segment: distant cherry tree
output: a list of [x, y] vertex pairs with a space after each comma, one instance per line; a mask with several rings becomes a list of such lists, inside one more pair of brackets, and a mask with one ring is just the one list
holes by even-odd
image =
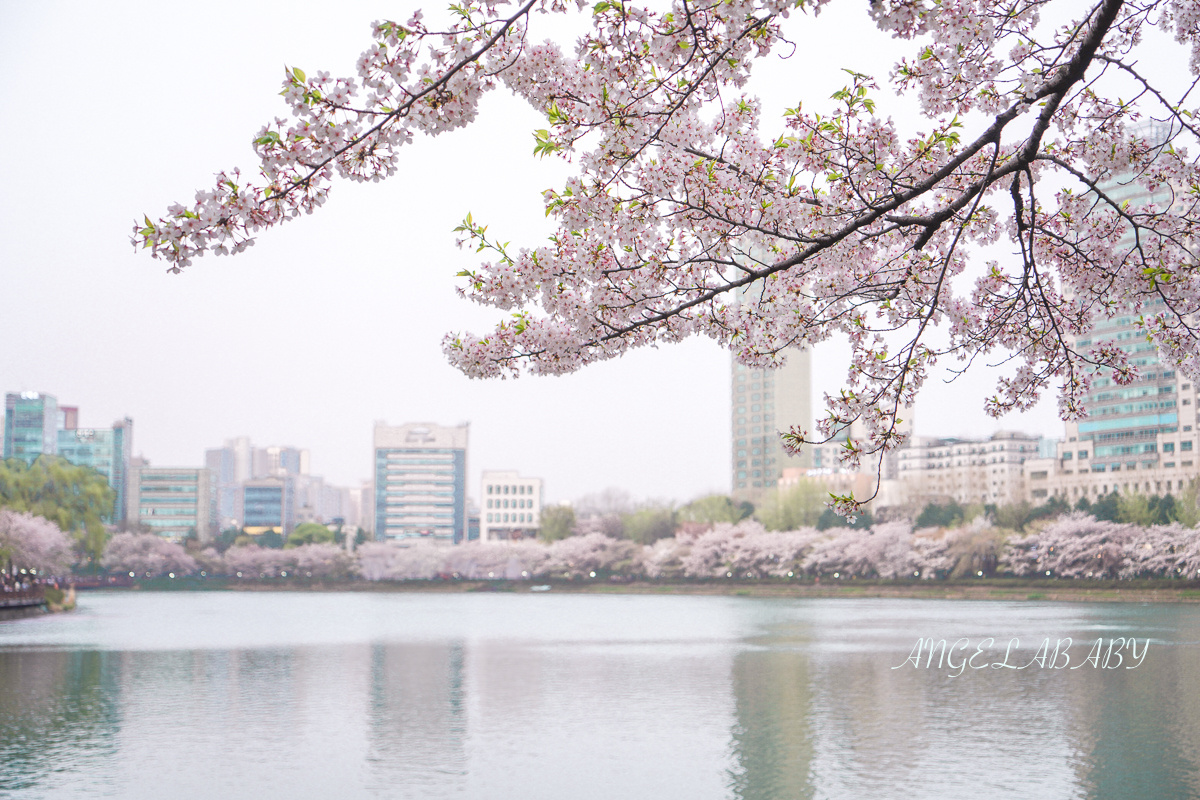
[[540, 571], [553, 548], [533, 540], [521, 540], [509, 542], [472, 542], [445, 552], [442, 571], [446, 574], [467, 578], [484, 579], [518, 579], [527, 578]]
[[299, 546], [285, 551], [292, 564], [296, 576], [320, 579], [341, 579], [349, 577], [354, 569], [354, 561], [343, 547], [330, 543], [313, 543]]
[[0, 508], [0, 571], [8, 569], [32, 569], [43, 575], [64, 575], [68, 573], [74, 560], [71, 539], [54, 523], [42, 517], [31, 514]]
[[153, 577], [165, 575], [173, 572], [177, 574], [190, 574], [199, 571], [198, 563], [182, 546], [154, 534], [144, 533], [118, 533], [108, 542], [101, 560], [101, 566], [110, 571], [133, 572], [140, 576]]
[[231, 546], [222, 556], [223, 571], [226, 575], [249, 579], [282, 577], [291, 568], [294, 572], [294, 562], [291, 556], [292, 551], [272, 548], [264, 548], [257, 545]]
[[615, 539], [602, 533], [590, 533], [556, 541], [549, 546], [547, 559], [539, 572], [553, 578], [575, 578], [592, 577], [592, 573], [616, 573], [630, 575], [640, 574], [643, 570], [641, 558], [645, 548], [630, 541]]
[[[1129, 384], [1139, 369], [1117, 342], [1089, 337], [1095, 316], [1130, 315], [1168, 363], [1200, 381], [1200, 352], [1194, 320], [1200, 308], [1200, 212], [1193, 80], [1200, 71], [1200, 8], [1195, 0], [876, 0], [864, 6], [880, 29], [909, 44], [889, 79], [923, 121], [921, 130], [905, 130], [885, 114], [875, 78], [851, 72], [831, 102], [788, 107], [780, 124], [745, 87], [759, 59], [790, 52], [789, 33], [831, 0], [676, 0], [653, 7], [603, 0], [589, 9], [591, 29], [574, 43], [537, 42], [538, 12], [571, 13], [564, 0], [466, 0], [445, 24], [427, 24], [419, 10], [406, 21], [377, 21], [353, 77], [286, 68], [281, 91], [289, 113], [263, 126], [252, 138], [259, 163], [251, 175], [224, 171], [192, 200], [135, 224], [133, 241], [178, 272], [201, 254], [240, 253], [261, 231], [321, 207], [335, 178], [370, 182], [405, 172], [402, 149], [420, 136], [441, 134], [474, 122], [484, 93], [502, 86], [546, 115], [545, 128], [535, 132], [535, 153], [568, 159], [576, 171], [563, 186], [544, 192], [545, 211], [559, 226], [546, 244], [514, 250], [468, 214], [459, 230], [463, 241], [489, 253], [490, 262], [462, 272], [462, 294], [506, 313], [489, 333], [449, 333], [443, 346], [452, 363], [471, 376], [566, 373], [636, 348], [707, 335], [749, 366], [775, 366], [786, 349], [844, 336], [852, 349], [844, 391], [827, 398], [828, 413], [815, 431], [789, 431], [790, 447], [827, 440], [861, 419], [866, 433], [849, 439], [842, 458], [850, 467], [904, 441], [896, 421], [940, 359], [997, 357], [1012, 364], [985, 405], [992, 415], [1029, 407], [1054, 384], [1063, 418], [1077, 418], [1096, 375]], [[1154, 202], [1128, 205], [1129, 186]], [[1142, 61], [1139, 48], [1153, 47], [1159, 59]]]
[[689, 576], [708, 578], [736, 577], [741, 578], [782, 577], [800, 572], [802, 560], [815, 543], [825, 538], [814, 528], [783, 532], [769, 531], [758, 521], [746, 520], [735, 524], [716, 524], [712, 530], [697, 537], [681, 561], [684, 570]]
[[373, 581], [386, 580], [427, 580], [435, 577], [442, 571], [445, 555], [443, 548], [427, 543], [420, 543], [405, 547], [389, 542], [367, 542], [357, 547], [355, 553], [359, 572], [363, 578]]

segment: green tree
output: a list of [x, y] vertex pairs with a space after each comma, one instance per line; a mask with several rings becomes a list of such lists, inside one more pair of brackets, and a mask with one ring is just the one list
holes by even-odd
[[830, 495], [823, 486], [815, 482], [803, 480], [794, 486], [783, 489], [776, 489], [766, 492], [753, 514], [768, 530], [794, 530], [804, 527], [815, 527], [830, 500]]
[[1189, 528], [1194, 528], [1200, 521], [1200, 483], [1200, 479], [1193, 478], [1180, 495], [1174, 506], [1172, 516], [1173, 520]]
[[1168, 494], [1164, 496], [1153, 496], [1150, 500], [1150, 506], [1154, 514], [1152, 524], [1163, 525], [1169, 524], [1175, 517], [1176, 500], [1173, 495]]
[[718, 494], [711, 494], [696, 499], [681, 508], [678, 512], [678, 521], [695, 522], [708, 524], [721, 523], [736, 523], [750, 516], [754, 510], [754, 506], [748, 502], [735, 503], [729, 496]]
[[948, 503], [928, 503], [918, 516], [914, 524], [915, 528], [940, 527], [953, 527], [962, 523], [965, 518], [965, 510], [952, 498]]
[[71, 534], [90, 562], [97, 563], [104, 550], [108, 535], [102, 519], [113, 515], [115, 494], [104, 475], [89, 467], [74, 465], [60, 457], [44, 455], [39, 457], [30, 465], [19, 459], [10, 459], [0, 462], [0, 506], [46, 518]]
[[622, 516], [626, 538], [644, 545], [652, 544], [656, 540], [673, 537], [676, 529], [676, 512], [668, 507], [656, 507], [652, 506], [641, 508]]
[[565, 505], [545, 506], [541, 513], [541, 523], [538, 533], [539, 538], [544, 541], [550, 542], [569, 537], [573, 531], [576, 521], [574, 510], [569, 506]]
[[1117, 521], [1120, 513], [1120, 495], [1115, 492], [1110, 492], [1103, 495], [1093, 503], [1091, 505], [1090, 513], [1098, 520], [1113, 521]]
[[873, 516], [868, 512], [862, 512], [857, 515], [854, 523], [850, 523], [846, 517], [838, 514], [830, 508], [826, 508], [821, 514], [816, 524], [817, 529], [823, 531], [837, 527], [848, 527], [856, 529], [869, 529], [873, 524]]
[[297, 526], [289, 535], [284, 547], [288, 549], [308, 544], [321, 543], [334, 543], [335, 536], [334, 532], [324, 525], [313, 522], [305, 522]]
[[276, 549], [282, 549], [285, 544], [283, 536], [279, 533], [273, 530], [269, 530], [252, 537], [253, 543], [265, 548]]
[[1052, 496], [1043, 505], [1034, 506], [1025, 501], [1001, 506], [987, 506], [987, 512], [994, 525], [1003, 529], [1021, 532], [1025, 530], [1028, 525], [1036, 520], [1054, 518], [1070, 510], [1070, 505], [1061, 496]]

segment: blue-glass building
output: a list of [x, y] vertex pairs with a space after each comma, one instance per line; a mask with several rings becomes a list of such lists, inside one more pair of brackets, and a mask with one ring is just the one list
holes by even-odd
[[243, 516], [242, 527], [247, 533], [255, 535], [271, 531], [281, 534], [285, 538], [291, 533], [295, 525], [295, 492], [294, 479], [290, 475], [255, 480], [246, 482], [243, 487]]
[[466, 469], [468, 430], [467, 424], [451, 427], [423, 423], [398, 426], [376, 425], [374, 431], [375, 536], [377, 540], [425, 540], [447, 545], [462, 542], [467, 536]]
[[57, 453], [58, 405], [56, 396], [35, 392], [6, 393], [5, 408], [3, 450], [3, 458], [18, 458], [30, 464], [43, 454], [52, 455]]

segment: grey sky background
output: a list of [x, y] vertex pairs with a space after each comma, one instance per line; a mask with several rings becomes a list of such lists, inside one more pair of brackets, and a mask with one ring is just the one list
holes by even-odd
[[[729, 488], [729, 356], [707, 339], [640, 353], [565, 377], [484, 382], [468, 380], [444, 363], [439, 342], [447, 330], [484, 330], [498, 317], [455, 296], [455, 272], [478, 263], [474, 252], [455, 248], [453, 229], [468, 212], [514, 246], [535, 245], [549, 233], [540, 191], [561, 184], [570, 166], [532, 157], [532, 132], [545, 121], [526, 106], [498, 92], [485, 99], [479, 122], [466, 130], [413, 143], [401, 175], [375, 185], [337, 184], [320, 212], [259, 236], [257, 245], [235, 258], [201, 258], [182, 275], [166, 275], [163, 264], [133, 251], [129, 238], [134, 218], [160, 215], [172, 201], [186, 202], [222, 168], [255, 169], [249, 140], [264, 122], [285, 111], [278, 93], [285, 65], [349, 75], [376, 18], [407, 19], [411, 3], [142, 3], [24, 2], [0, 0], [0, 67], [10, 94], [0, 110], [0, 144], [7, 156], [0, 194], [0, 391], [38, 390], [81, 408], [81, 425], [99, 428], [126, 414], [135, 420], [135, 450], [159, 465], [199, 465], [205, 449], [246, 434], [258, 445], [288, 444], [311, 449], [313, 471], [338, 484], [354, 485], [370, 475], [372, 421], [470, 423], [471, 494], [481, 469], [513, 469], [545, 479], [548, 498], [557, 502], [615, 486], [636, 497], [680, 500]], [[797, 54], [763, 65], [757, 88], [767, 102], [766, 123], [773, 126], [786, 104], [820, 108], [844, 81], [840, 66], [874, 74], [882, 83], [900, 50], [871, 27], [861, 0], [853, 0], [796, 27]], [[984, 435], [1001, 427], [1060, 436], [1052, 397], [1028, 414], [992, 421], [981, 409], [996, 373], [981, 366], [949, 386], [933, 378], [917, 406], [917, 431], [929, 435]], [[838, 342], [817, 349], [814, 406], [843, 379], [848, 349]]]

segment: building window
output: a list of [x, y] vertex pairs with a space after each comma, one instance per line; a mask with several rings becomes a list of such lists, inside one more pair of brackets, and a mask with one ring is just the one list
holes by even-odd
[[1190, 441], [1184, 441], [1180, 443], [1180, 451], [1193, 451], [1193, 442], [1189, 440]]
[[1082, 451], [1078, 451], [1077, 456], [1080, 459], [1088, 459], [1088, 451], [1084, 450], [1080, 450]]
[[1167, 442], [1163, 444], [1163, 453], [1173, 453], [1175, 449], [1175, 446], [1173, 442]]

